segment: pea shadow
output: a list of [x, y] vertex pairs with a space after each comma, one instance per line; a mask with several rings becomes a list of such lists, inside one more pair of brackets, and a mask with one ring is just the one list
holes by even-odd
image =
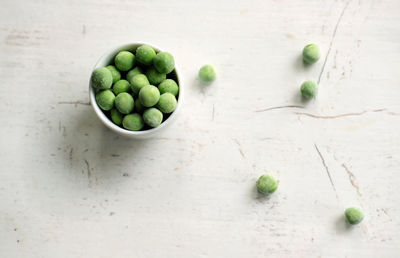
[[347, 222], [344, 216], [345, 215], [341, 215], [337, 217], [335, 224], [336, 231], [341, 234], [345, 233], [351, 230], [352, 230], [353, 227]]
[[294, 58], [293, 67], [295, 68], [296, 72], [300, 72], [304, 70], [305, 69], [310, 69], [312, 66], [312, 64], [309, 64], [305, 62], [304, 61], [301, 53], [300, 55], [296, 56], [295, 60]]
[[258, 202], [262, 203], [266, 203], [271, 201], [273, 197], [273, 194], [265, 194], [258, 191], [256, 184], [254, 184], [251, 189], [251, 194], [252, 198]]
[[295, 89], [292, 95], [292, 99], [291, 100], [293, 104], [294, 102], [296, 106], [297, 105], [304, 107], [303, 108], [314, 105], [316, 102], [316, 98], [310, 99], [305, 98], [301, 93], [300, 88], [301, 83], [300, 83], [297, 89]]
[[209, 83], [201, 81], [197, 76], [193, 78], [193, 84], [195, 87], [193, 88], [197, 89], [197, 93], [199, 93], [205, 95], [209, 89], [212, 84], [216, 82], [209, 82]]

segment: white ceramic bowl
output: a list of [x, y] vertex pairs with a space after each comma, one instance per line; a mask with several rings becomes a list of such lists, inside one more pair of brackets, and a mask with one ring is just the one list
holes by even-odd
[[[178, 68], [175, 63], [175, 68], [176, 80], [179, 86], [179, 93], [178, 97], [177, 106], [174, 112], [160, 125], [158, 127], [142, 131], [133, 131], [127, 130], [114, 124], [103, 112], [99, 107], [96, 102], [95, 97], [95, 92], [91, 85], [90, 78], [89, 81], [89, 94], [90, 102], [95, 112], [101, 121], [109, 128], [113, 131], [121, 135], [126, 136], [131, 138], [140, 139], [148, 138], [165, 130], [166, 127], [176, 120], [177, 115], [182, 105], [184, 88], [182, 82], [182, 78]], [[104, 67], [110, 64], [113, 60], [116, 54], [121, 51], [126, 50], [130, 51], [135, 52], [136, 48], [144, 44], [152, 46], [157, 52], [162, 50], [161, 49], [151, 44], [139, 42], [127, 44], [114, 48], [111, 50], [106, 52], [98, 61], [93, 69], [93, 70], [99, 67]]]

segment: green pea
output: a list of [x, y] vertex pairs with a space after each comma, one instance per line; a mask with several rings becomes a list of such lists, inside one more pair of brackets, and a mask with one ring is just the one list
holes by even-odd
[[168, 92], [174, 95], [175, 96], [177, 96], [179, 91], [179, 88], [177, 84], [174, 80], [170, 79], [167, 79], [160, 83], [158, 87], [161, 94]]
[[137, 96], [139, 93], [140, 89], [147, 85], [150, 85], [150, 83], [146, 76], [147, 75], [142, 74], [138, 74], [132, 78], [130, 82], [132, 91], [135, 96]]
[[136, 113], [142, 114], [144, 112], [145, 108], [142, 104], [140, 100], [138, 98], [134, 101], [135, 105], [134, 109]]
[[136, 51], [136, 59], [138, 62], [139, 63], [147, 66], [152, 64], [153, 60], [156, 55], [156, 53], [153, 48], [147, 45], [143, 45], [139, 47], [138, 47]]
[[170, 53], [166, 52], [161, 52], [157, 54], [153, 61], [154, 66], [157, 70], [158, 72], [163, 74], [167, 74], [173, 71], [175, 65], [173, 56]]
[[124, 92], [119, 94], [118, 94], [115, 99], [115, 105], [119, 112], [120, 112], [123, 114], [128, 114], [133, 111], [134, 106], [134, 102], [133, 97], [128, 93]]
[[111, 65], [110, 65], [106, 67], [111, 73], [112, 74], [113, 82], [114, 84], [121, 79], [121, 74], [117, 69], [115, 66]]
[[150, 108], [146, 110], [145, 110], [143, 114], [143, 119], [146, 124], [153, 128], [158, 126], [162, 123], [163, 117], [163, 116], [162, 112], [155, 108]]
[[302, 53], [303, 57], [303, 61], [308, 64], [312, 64], [318, 61], [320, 57], [320, 51], [319, 47], [315, 44], [309, 44], [305, 46]]
[[168, 92], [161, 95], [157, 104], [157, 108], [164, 113], [171, 113], [175, 110], [177, 105], [177, 101], [174, 95]]
[[260, 176], [256, 184], [257, 186], [258, 191], [264, 194], [270, 194], [276, 191], [278, 187], [278, 182], [271, 176], [266, 174], [261, 176]]
[[110, 70], [104, 67], [99, 67], [101, 68], [97, 68], [92, 72], [91, 79], [91, 84], [93, 88], [98, 90], [109, 89], [111, 86], [113, 82], [113, 78], [111, 73]]
[[354, 207], [351, 207], [345, 210], [345, 216], [348, 222], [352, 225], [358, 224], [359, 223], [363, 220], [364, 216], [363, 212], [358, 208]]
[[117, 95], [123, 92], [127, 92], [129, 91], [131, 86], [127, 80], [119, 80], [114, 84], [112, 89], [115, 95]]
[[141, 89], [139, 93], [139, 99], [144, 107], [151, 107], [155, 105], [159, 101], [160, 97], [160, 93], [157, 87], [156, 87], [152, 85], [148, 85], [141, 88]]
[[134, 131], [138, 131], [142, 129], [144, 125], [144, 122], [141, 116], [142, 115], [140, 115], [136, 113], [132, 113], [134, 114], [129, 114], [124, 117], [122, 123], [123, 127], [126, 129]]
[[110, 113], [111, 119], [114, 123], [115, 124], [120, 126], [121, 125], [122, 125], [123, 116], [124, 115], [117, 110], [118, 109], [113, 108]]
[[318, 88], [316, 83], [310, 80], [309, 81], [305, 81], [301, 86], [301, 94], [306, 98], [311, 99], [309, 98], [313, 98], [317, 95], [318, 91]]
[[131, 69], [134, 65], [135, 61], [135, 57], [131, 52], [127, 51], [120, 51], [116, 56], [114, 60], [115, 64], [116, 67], [121, 71], [127, 71]]
[[134, 68], [128, 72], [126, 76], [126, 80], [130, 82], [132, 78], [136, 75], [141, 74], [143, 73], [142, 69], [140, 67], [136, 67]]
[[113, 108], [115, 99], [115, 96], [112, 91], [107, 89], [99, 92], [96, 95], [96, 101], [99, 107], [104, 110], [107, 111], [111, 110]]
[[216, 79], [216, 73], [215, 68], [211, 65], [203, 65], [199, 71], [199, 75], [198, 73], [200, 79], [204, 82], [210, 83]]
[[149, 81], [152, 85], [157, 85], [159, 84], [166, 79], [166, 74], [159, 73], [154, 67], [150, 67], [150, 68], [146, 70], [146, 75]]

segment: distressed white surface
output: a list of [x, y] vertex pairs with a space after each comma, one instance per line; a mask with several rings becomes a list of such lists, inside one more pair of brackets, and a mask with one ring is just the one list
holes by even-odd
[[[400, 257], [400, 75], [400, 0], [358, 1], [168, 1], [87, 0], [81, 1], [24, 1], [2, 0], [0, 11], [0, 160], [0, 257], [348, 257]], [[100, 55], [113, 46], [139, 40], [156, 44], [173, 53], [185, 76], [186, 98], [184, 107], [176, 123], [155, 140], [135, 141], [121, 138], [104, 127], [87, 104], [65, 104], [65, 102], [88, 102], [87, 84], [92, 67]], [[270, 199], [259, 198], [254, 188], [255, 180], [266, 171], [280, 179], [280, 188]], [[298, 93], [300, 83], [307, 79], [317, 80], [321, 73], [320, 92], [316, 101], [302, 103]], [[311, 42], [319, 43], [323, 54], [321, 60], [311, 67], [304, 67], [299, 57], [303, 46]], [[219, 70], [218, 81], [208, 87], [202, 86], [195, 77], [199, 67], [206, 63], [214, 64]], [[353, 205], [362, 207], [367, 216], [361, 225], [347, 229], [342, 215], [345, 208]], [[262, 109], [287, 105], [300, 105], [306, 108], [286, 108], [255, 112]], [[321, 155], [332, 178], [332, 187]]]

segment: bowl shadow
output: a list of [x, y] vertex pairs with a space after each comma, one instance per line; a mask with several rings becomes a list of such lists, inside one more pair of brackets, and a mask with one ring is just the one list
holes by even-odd
[[[142, 151], [146, 149], [149, 145], [151, 140], [142, 139], [136, 140], [121, 136], [106, 127], [96, 116], [91, 107], [80, 108], [80, 112], [76, 112], [62, 121], [61, 127], [63, 132], [57, 139], [53, 139], [52, 143], [58, 146], [59, 153], [61, 153], [59, 162], [63, 163], [68, 174], [80, 180], [87, 180], [89, 187], [94, 187], [115, 182], [117, 177], [127, 177], [134, 176], [135, 172], [135, 164], [130, 161], [130, 157], [135, 157], [140, 156]], [[125, 168], [129, 166], [129, 171]]]

